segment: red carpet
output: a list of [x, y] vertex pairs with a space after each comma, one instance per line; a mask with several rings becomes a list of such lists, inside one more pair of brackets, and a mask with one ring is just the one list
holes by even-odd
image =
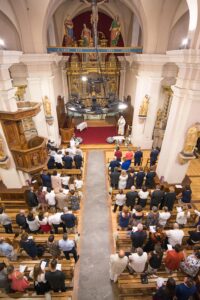
[[114, 127], [109, 126], [111, 127], [89, 127], [80, 132], [79, 130], [75, 129], [75, 133], [76, 137], [80, 137], [83, 138], [83, 144], [102, 144], [106, 143], [107, 136], [108, 137], [116, 136], [117, 135], [117, 131], [116, 127], [112, 126]]

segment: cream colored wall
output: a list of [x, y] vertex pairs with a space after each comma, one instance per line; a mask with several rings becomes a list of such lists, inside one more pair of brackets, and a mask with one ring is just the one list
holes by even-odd
[[182, 48], [182, 40], [187, 37], [188, 33], [189, 19], [189, 14], [187, 11], [177, 22], [172, 29], [170, 34], [170, 38], [168, 44], [168, 50], [175, 50], [180, 48], [181, 46]]

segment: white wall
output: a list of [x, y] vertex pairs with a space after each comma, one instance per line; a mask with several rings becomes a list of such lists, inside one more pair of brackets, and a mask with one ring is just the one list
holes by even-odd
[[0, 38], [4, 40], [5, 42], [5, 49], [8, 50], [21, 50], [20, 40], [19, 37], [18, 33], [16, 29], [12, 23], [6, 16], [7, 15], [3, 14], [0, 10]]

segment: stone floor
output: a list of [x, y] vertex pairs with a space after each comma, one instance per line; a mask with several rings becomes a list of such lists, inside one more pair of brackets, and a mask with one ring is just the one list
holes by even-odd
[[107, 193], [108, 195], [106, 184], [105, 172], [104, 151], [89, 151], [88, 156], [85, 187], [86, 187], [86, 193], [84, 202], [82, 226], [80, 257], [80, 267], [78, 293], [78, 300], [112, 300], [118, 298], [115, 289], [116, 289], [110, 281], [109, 276], [109, 258], [111, 251], [110, 252], [109, 225], [110, 220], [109, 217], [109, 211], [107, 203]]

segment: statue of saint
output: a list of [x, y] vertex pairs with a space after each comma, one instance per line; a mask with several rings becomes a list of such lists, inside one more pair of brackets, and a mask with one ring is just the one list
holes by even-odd
[[111, 40], [110, 45], [114, 47], [117, 46], [119, 38], [121, 31], [121, 27], [119, 21], [119, 17], [117, 16], [115, 16], [114, 20], [113, 20], [110, 28], [111, 34]]
[[121, 116], [118, 121], [118, 135], [124, 135], [125, 127], [126, 122], [123, 116]]
[[83, 38], [83, 45], [84, 47], [88, 47], [90, 43], [91, 35], [91, 30], [88, 28], [87, 28], [86, 24], [83, 24], [83, 29], [81, 35], [82, 40]]
[[0, 136], [0, 161], [5, 161], [7, 157], [7, 156], [4, 151], [3, 142], [3, 140]]
[[145, 96], [140, 107], [139, 113], [139, 117], [140, 116], [146, 117], [148, 112], [149, 98], [148, 94], [147, 96], [146, 94]]
[[186, 135], [183, 151], [181, 151], [185, 154], [189, 154], [187, 155], [191, 154], [192, 155], [197, 142], [198, 136], [198, 130], [197, 126], [193, 126], [189, 128]]
[[48, 97], [46, 95], [43, 100], [43, 102], [45, 114], [46, 117], [51, 117], [52, 116], [51, 111], [51, 103]]
[[72, 44], [74, 39], [73, 26], [74, 28], [73, 23], [71, 17], [68, 15], [64, 23], [65, 31], [66, 38], [65, 39], [65, 46], [72, 46]]

